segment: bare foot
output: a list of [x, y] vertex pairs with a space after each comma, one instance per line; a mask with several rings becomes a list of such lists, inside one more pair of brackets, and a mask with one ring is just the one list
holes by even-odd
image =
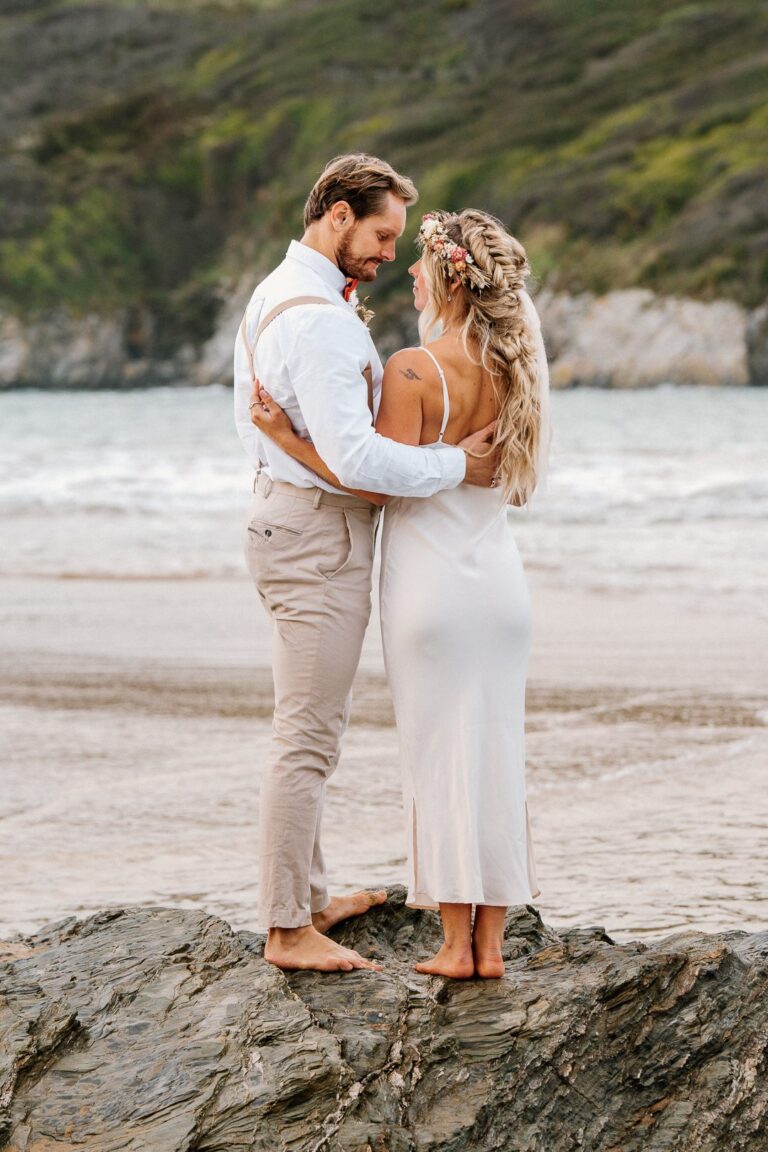
[[474, 952], [474, 961], [475, 973], [478, 977], [486, 979], [499, 979], [505, 975], [505, 967], [503, 958], [500, 951], [496, 948], [482, 950], [475, 947]]
[[265, 960], [284, 970], [349, 971], [356, 969], [382, 970], [381, 966], [365, 958], [355, 951], [344, 947], [323, 936], [312, 925], [295, 929], [270, 929], [264, 954]]
[[467, 979], [472, 977], [475, 971], [474, 962], [471, 950], [450, 948], [444, 944], [439, 951], [432, 959], [414, 965], [417, 971], [431, 975], [441, 975], [456, 979]]
[[385, 890], [374, 891], [361, 891], [348, 896], [340, 896], [332, 897], [329, 905], [320, 912], [312, 915], [312, 925], [320, 933], [326, 933], [335, 925], [347, 919], [364, 914], [372, 907], [386, 902], [387, 894]]

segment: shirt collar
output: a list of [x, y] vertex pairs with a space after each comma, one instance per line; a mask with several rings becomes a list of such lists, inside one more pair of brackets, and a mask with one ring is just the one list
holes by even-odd
[[323, 255], [305, 244], [295, 241], [291, 241], [287, 253], [287, 257], [296, 260], [310, 268], [322, 278], [328, 286], [337, 292], [341, 293], [346, 283], [346, 276], [333, 262]]

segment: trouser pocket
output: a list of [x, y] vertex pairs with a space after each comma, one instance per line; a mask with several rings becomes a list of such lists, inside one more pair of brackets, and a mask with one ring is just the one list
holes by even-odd
[[328, 532], [325, 538], [327, 542], [318, 565], [318, 571], [324, 578], [331, 580], [340, 575], [348, 566], [351, 562], [354, 550], [354, 535], [353, 526], [346, 511], [342, 509], [334, 518], [337, 522], [334, 526], [334, 532]]

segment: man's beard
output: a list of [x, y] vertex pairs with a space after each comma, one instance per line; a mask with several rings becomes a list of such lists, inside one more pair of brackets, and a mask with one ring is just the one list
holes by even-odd
[[[336, 250], [336, 257], [339, 268], [347, 277], [365, 282], [374, 280], [378, 269], [379, 261], [372, 257], [367, 258], [354, 256], [351, 250], [354, 228], [351, 233], [341, 239]], [[376, 260], [375, 267], [371, 268], [371, 260]]]

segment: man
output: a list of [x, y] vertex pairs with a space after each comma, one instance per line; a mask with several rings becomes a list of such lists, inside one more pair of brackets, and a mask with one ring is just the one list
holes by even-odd
[[[251, 424], [249, 406], [256, 373], [287, 413], [297, 431], [309, 438], [345, 488], [403, 496], [426, 496], [464, 482], [488, 486], [494, 476], [495, 459], [470, 456], [456, 446], [411, 447], [378, 436], [373, 428], [383, 370], [368, 330], [346, 299], [348, 283], [375, 280], [380, 264], [395, 259], [395, 244], [405, 228], [406, 209], [418, 199], [413, 183], [378, 158], [356, 153], [334, 159], [324, 170], [305, 204], [303, 239], [290, 245], [284, 262], [254, 290], [235, 346], [235, 410], [237, 429], [257, 473], [256, 500], [246, 535], [247, 562], [260, 597], [274, 624], [273, 666], [275, 705], [270, 759], [263, 776], [260, 805], [260, 912], [268, 933], [265, 958], [283, 969], [347, 970], [377, 966], [326, 937], [329, 927], [386, 899], [384, 892], [330, 898], [319, 839], [325, 785], [337, 765], [351, 691], [371, 607], [371, 575], [378, 508], [350, 492], [341, 492], [285, 454]], [[475, 436], [464, 446], [477, 448]]]

